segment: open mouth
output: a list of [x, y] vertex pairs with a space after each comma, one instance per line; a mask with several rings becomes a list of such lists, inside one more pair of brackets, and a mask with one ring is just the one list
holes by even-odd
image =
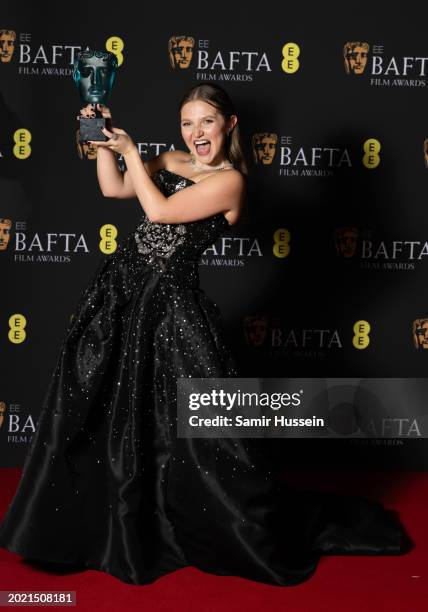
[[205, 139], [200, 139], [202, 140], [198, 140], [194, 141], [194, 142], [198, 155], [208, 155], [210, 151], [211, 144], [209, 140]]

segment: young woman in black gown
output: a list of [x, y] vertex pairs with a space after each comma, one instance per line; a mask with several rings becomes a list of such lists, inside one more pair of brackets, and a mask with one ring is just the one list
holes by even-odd
[[[181, 133], [189, 152], [169, 151], [143, 163], [131, 138], [122, 129], [112, 128], [105, 143], [98, 142], [97, 173], [103, 195], [116, 198], [138, 198], [143, 212], [137, 227], [120, 242], [116, 252], [103, 260], [79, 300], [63, 341], [17, 490], [0, 528], [0, 545], [30, 560], [101, 570], [131, 584], [147, 584], [172, 571], [190, 565], [218, 575], [235, 575], [275, 585], [295, 585], [311, 577], [322, 554], [402, 554], [407, 548], [407, 539], [398, 518], [375, 500], [296, 490], [280, 483], [258, 439], [185, 439], [176, 437], [176, 377], [232, 377], [239, 376], [222, 327], [221, 312], [199, 287], [198, 262], [204, 250], [238, 221], [245, 195], [246, 166], [242, 150], [236, 113], [226, 92], [215, 84], [201, 84], [192, 89], [180, 104]], [[118, 169], [115, 153], [122, 153], [127, 167], [123, 173]]]

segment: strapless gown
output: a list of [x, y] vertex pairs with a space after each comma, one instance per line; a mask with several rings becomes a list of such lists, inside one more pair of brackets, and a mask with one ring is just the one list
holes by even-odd
[[[275, 585], [294, 585], [311, 577], [322, 554], [402, 554], [408, 547], [408, 538], [396, 514], [372, 499], [298, 490], [280, 480], [266, 454], [266, 439], [188, 439], [176, 437], [176, 377], [238, 377], [235, 361], [227, 343], [218, 306], [199, 287], [198, 264], [202, 254], [230, 226], [222, 213], [202, 220], [180, 224], [155, 224], [143, 214], [136, 228], [120, 242], [116, 251], [102, 261], [78, 301], [61, 345], [57, 361], [25, 461], [20, 483], [0, 527], [0, 545], [28, 560], [104, 571], [130, 584], [147, 584], [170, 572], [190, 565], [217, 575], [233, 575]], [[193, 185], [193, 181], [162, 168], [152, 176], [165, 196]]]

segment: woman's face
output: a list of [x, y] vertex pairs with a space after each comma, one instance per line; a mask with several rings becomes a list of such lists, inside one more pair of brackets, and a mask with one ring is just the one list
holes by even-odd
[[189, 150], [201, 164], [207, 164], [216, 165], [224, 161], [226, 157], [224, 147], [227, 131], [231, 127], [236, 123], [236, 116], [233, 115], [227, 124], [221, 113], [213, 105], [201, 100], [194, 100], [184, 104], [181, 110], [181, 131], [183, 139]]

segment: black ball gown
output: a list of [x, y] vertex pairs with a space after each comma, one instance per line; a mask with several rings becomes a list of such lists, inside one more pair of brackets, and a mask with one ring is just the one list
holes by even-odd
[[[176, 377], [237, 377], [236, 365], [225, 339], [219, 307], [199, 288], [198, 263], [203, 252], [230, 226], [222, 213], [197, 221], [171, 225], [149, 222], [144, 213], [141, 222], [98, 267], [94, 277], [81, 296], [63, 340], [58, 358], [27, 455], [19, 485], [0, 528], [0, 546], [31, 560], [104, 571], [130, 584], [148, 584], [167, 573], [190, 565], [217, 575], [234, 575], [274, 585], [294, 585], [311, 577], [322, 554], [399, 554], [405, 551], [405, 532], [394, 513], [373, 500], [297, 490], [279, 481], [259, 439], [189, 439], [176, 437]], [[165, 196], [192, 185], [193, 181], [162, 168], [152, 176]]]

